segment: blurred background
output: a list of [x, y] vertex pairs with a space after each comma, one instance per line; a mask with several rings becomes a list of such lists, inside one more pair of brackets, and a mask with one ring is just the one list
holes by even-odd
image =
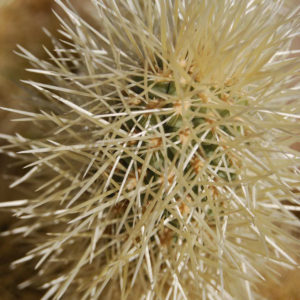
[[[20, 79], [38, 79], [38, 77], [25, 71], [25, 68], [30, 67], [26, 61], [15, 54], [16, 44], [20, 44], [39, 58], [45, 58], [46, 54], [42, 47], [44, 45], [51, 48], [49, 38], [43, 33], [42, 28], [46, 28], [55, 35], [59, 26], [58, 22], [51, 10], [58, 10], [54, 0], [0, 0], [0, 106], [17, 108], [26, 106], [26, 102], [30, 97], [30, 93], [24, 84], [20, 83]], [[32, 275], [34, 271], [30, 265], [24, 264], [12, 270], [10, 266], [11, 262], [23, 256], [29, 248], [27, 244], [15, 237], [0, 236], [0, 300], [33, 300], [41, 298], [42, 292], [36, 287], [28, 287], [22, 290], [18, 289], [18, 285]], [[278, 283], [262, 282], [258, 287], [269, 300], [300, 300], [300, 270], [293, 271], [279, 270], [282, 277]], [[11, 179], [6, 172], [10, 164], [9, 160], [0, 153], [0, 201], [7, 201], [21, 198], [21, 193], [17, 190], [12, 190], [8, 188]], [[0, 110], [0, 133], [9, 133], [21, 132], [25, 129], [19, 123], [10, 121], [15, 115]], [[8, 212], [0, 211], [0, 232], [8, 230], [16, 221]], [[286, 7], [283, 14], [300, 6], [300, 0], [286, 0]], [[87, 2], [86, 0], [70, 0], [79, 9], [83, 9]], [[293, 48], [300, 49], [300, 38], [294, 40]], [[300, 142], [292, 146], [300, 150]]]

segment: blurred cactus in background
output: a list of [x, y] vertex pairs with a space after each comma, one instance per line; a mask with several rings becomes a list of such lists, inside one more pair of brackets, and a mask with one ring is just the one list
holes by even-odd
[[65, 14], [57, 15], [62, 27], [59, 41], [48, 34], [54, 45], [54, 51], [45, 49], [50, 59], [39, 59], [20, 46], [19, 55], [29, 60], [32, 65], [31, 72], [46, 76], [44, 81], [25, 81], [41, 94], [32, 101], [31, 111], [3, 108], [21, 115], [19, 121], [28, 122], [33, 129], [26, 134], [0, 135], [7, 143], [0, 151], [14, 158], [26, 171], [10, 185], [24, 184], [30, 195], [25, 199], [0, 203], [1, 208], [10, 208], [20, 220], [20, 225], [4, 234], [23, 233], [33, 246], [26, 256], [14, 262], [13, 266], [32, 260], [36, 265], [37, 275], [20, 285], [40, 284], [45, 291], [44, 299], [262, 299], [255, 283], [264, 280], [264, 273], [276, 277], [274, 266], [296, 266], [295, 251], [299, 243], [291, 233], [299, 228], [299, 221], [292, 212], [299, 209], [299, 153], [289, 147], [299, 139], [299, 104], [296, 100], [299, 59], [291, 56], [290, 44], [299, 30], [299, 9], [287, 15], [280, 14], [283, 1], [271, 1], [125, 0], [106, 1], [90, 0], [85, 12], [86, 18], [80, 16], [68, 1], [56, 0]]

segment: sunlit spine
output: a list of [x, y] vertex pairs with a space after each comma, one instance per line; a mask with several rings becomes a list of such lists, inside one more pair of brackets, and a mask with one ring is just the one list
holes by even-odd
[[4, 109], [23, 115], [20, 120], [34, 123], [36, 135], [0, 135], [9, 142], [1, 151], [24, 162], [26, 173], [11, 184], [12, 188], [27, 181], [35, 195], [28, 199], [0, 203], [0, 207], [11, 207], [17, 216], [26, 220], [26, 225], [5, 234], [30, 233], [37, 242], [27, 256], [17, 261], [13, 265], [34, 259], [39, 275], [23, 284], [40, 283], [47, 291], [43, 299], [261, 299], [255, 287], [256, 280], [263, 280], [266, 263], [293, 266], [296, 241], [289, 232], [300, 224], [291, 211], [299, 209], [299, 153], [289, 147], [297, 140], [300, 104], [295, 101], [298, 88], [295, 84], [299, 61], [289, 50], [291, 42], [299, 29], [297, 10], [283, 17], [280, 13], [282, 1], [137, 1], [89, 1], [88, 20], [81, 18], [66, 1], [57, 1], [67, 18], [60, 18], [62, 41], [54, 40], [54, 51], [47, 50], [50, 60], [39, 60], [20, 46], [20, 53], [34, 65], [29, 71], [46, 75], [47, 83], [25, 81], [40, 92], [40, 97], [31, 111], [20, 111], [9, 108]]

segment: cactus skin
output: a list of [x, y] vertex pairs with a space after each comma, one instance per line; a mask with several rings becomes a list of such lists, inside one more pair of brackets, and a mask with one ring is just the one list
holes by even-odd
[[297, 90], [292, 88], [299, 60], [287, 58], [290, 42], [297, 29], [296, 12], [283, 18], [279, 13], [281, 1], [212, 1], [156, 1], [120, 0], [114, 1], [90, 1], [90, 25], [68, 6], [67, 1], [56, 1], [66, 13], [67, 19], [61, 19], [64, 41], [54, 40], [54, 54], [49, 51], [50, 62], [38, 59], [20, 47], [21, 53], [35, 65], [31, 71], [47, 75], [49, 83], [26, 81], [42, 94], [32, 112], [17, 111], [25, 116], [22, 120], [33, 122], [38, 133], [31, 137], [1, 135], [11, 143], [1, 151], [18, 157], [29, 170], [23, 177], [15, 181], [13, 187], [27, 180], [33, 193], [30, 198], [0, 205], [12, 208], [16, 215], [24, 220], [23, 232], [31, 237], [34, 249], [14, 264], [33, 259], [39, 271], [36, 278], [27, 280], [29, 284], [39, 283], [47, 290], [44, 299], [261, 299], [255, 288], [255, 280], [261, 279], [266, 263], [294, 265], [295, 242], [287, 229], [297, 228], [300, 222], [289, 212], [298, 207], [297, 186], [299, 182], [299, 154], [288, 146], [297, 139], [299, 104], [293, 101]]

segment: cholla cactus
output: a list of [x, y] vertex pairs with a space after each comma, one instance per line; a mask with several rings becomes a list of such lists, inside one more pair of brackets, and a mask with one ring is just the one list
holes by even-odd
[[299, 135], [299, 103], [295, 102], [297, 87], [293, 88], [299, 60], [288, 57], [290, 44], [297, 31], [297, 11], [287, 16], [280, 15], [281, 1], [270, 1], [140, 0], [90, 1], [89, 18], [87, 22], [79, 16], [67, 1], [57, 1], [69, 18], [61, 20], [63, 41], [54, 40], [54, 54], [48, 50], [51, 61], [40, 60], [21, 48], [23, 54], [36, 68], [29, 70], [47, 76], [49, 83], [26, 81], [41, 93], [37, 107], [31, 111], [14, 111], [23, 115], [22, 121], [32, 122], [35, 127], [34, 137], [1, 135], [11, 143], [1, 149], [5, 153], [19, 157], [28, 172], [11, 186], [27, 181], [36, 192], [30, 199], [2, 203], [1, 207], [11, 207], [18, 217], [25, 220], [25, 225], [12, 231], [31, 236], [34, 246], [28, 255], [15, 263], [33, 260], [38, 270], [38, 276], [24, 284], [40, 282], [47, 291], [43, 299], [258, 299], [255, 282], [263, 279], [264, 271], [272, 272], [271, 264], [292, 265], [295, 241], [288, 232], [300, 224], [290, 210], [298, 210], [297, 187], [299, 183], [299, 154], [289, 147]]

